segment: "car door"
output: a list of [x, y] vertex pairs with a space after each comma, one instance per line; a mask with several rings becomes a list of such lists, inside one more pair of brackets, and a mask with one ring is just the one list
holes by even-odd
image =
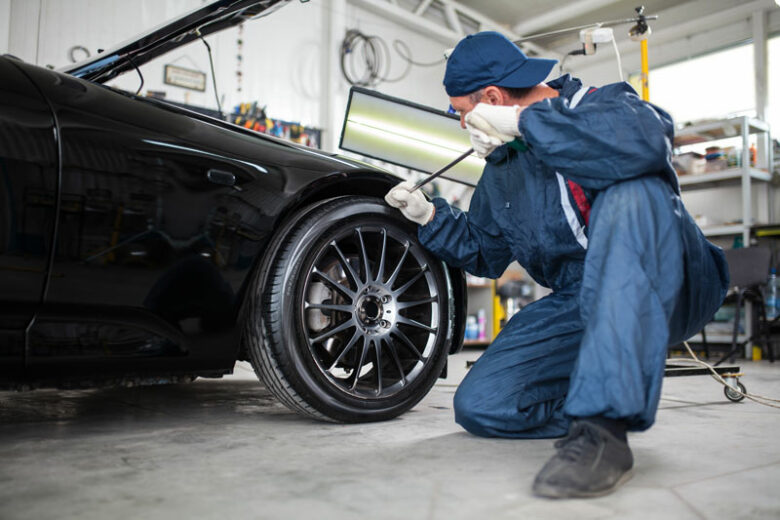
[[282, 182], [272, 170], [237, 158], [235, 136], [229, 130], [135, 96], [58, 73], [36, 69], [33, 73], [53, 106], [61, 129], [63, 158], [60, 219], [51, 281], [45, 304], [30, 333], [28, 364], [38, 377], [56, 377], [67, 370], [68, 375], [179, 372], [231, 369], [239, 346], [240, 330], [237, 323], [241, 287], [270, 228], [270, 221], [256, 204], [248, 202], [244, 188], [260, 185], [260, 190], [278, 190]]
[[55, 218], [57, 171], [57, 152], [53, 119], [48, 104], [28, 78], [21, 72], [10, 58], [0, 56], [0, 379], [21, 380], [23, 373], [24, 331], [28, 326], [42, 297], [46, 282], [47, 264], [51, 252]]

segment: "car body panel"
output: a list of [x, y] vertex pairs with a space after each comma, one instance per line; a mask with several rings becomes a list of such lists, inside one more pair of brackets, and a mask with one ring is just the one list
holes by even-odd
[[23, 360], [24, 330], [29, 324], [44, 293], [48, 263], [53, 242], [58, 164], [54, 122], [49, 106], [30, 80], [7, 59], [0, 59], [0, 75], [3, 79], [0, 91], [0, 289], [0, 374], [17, 373]]
[[[0, 56], [0, 175], [5, 179], [0, 194], [8, 202], [0, 212], [0, 306], [0, 382], [2, 386], [25, 384], [69, 386], [79, 382], [166, 375], [219, 375], [230, 371], [241, 356], [242, 311], [254, 272], [262, 262], [266, 246], [285, 219], [310, 203], [347, 195], [382, 196], [400, 179], [365, 163], [286, 142], [155, 99], [141, 97], [82, 78]], [[463, 272], [450, 268], [454, 323], [449, 351], [457, 351], [462, 344], [466, 305]], [[219, 6], [239, 9], [271, 7], [285, 2], [218, 1]], [[99, 74], [101, 80], [119, 70], [109, 67]], [[132, 48], [157, 48], [148, 41]]]

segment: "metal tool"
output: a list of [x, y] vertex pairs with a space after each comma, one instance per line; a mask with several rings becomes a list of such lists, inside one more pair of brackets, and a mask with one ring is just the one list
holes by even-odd
[[465, 152], [443, 167], [422, 180], [415, 185], [410, 191], [410, 193], [415, 191], [427, 184], [447, 171], [463, 160], [474, 152], [474, 148], [471, 148]]

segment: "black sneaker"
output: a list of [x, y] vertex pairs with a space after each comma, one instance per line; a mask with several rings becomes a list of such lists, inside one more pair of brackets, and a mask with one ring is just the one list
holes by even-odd
[[606, 429], [589, 421], [573, 421], [568, 436], [555, 443], [557, 452], [545, 465], [537, 475], [533, 485], [533, 493], [538, 496], [550, 498], [576, 498], [601, 496], [610, 493], [630, 478], [633, 458], [627, 442], [617, 438]]

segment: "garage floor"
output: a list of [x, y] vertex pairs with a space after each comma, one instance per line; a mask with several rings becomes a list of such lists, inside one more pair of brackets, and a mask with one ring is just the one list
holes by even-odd
[[[707, 377], [667, 378], [656, 426], [646, 433], [630, 436], [638, 471], [623, 489], [609, 497], [585, 501], [545, 501], [530, 496], [532, 477], [553, 451], [551, 440], [518, 441], [476, 438], [465, 433], [452, 421], [451, 399], [468, 359], [475, 359], [480, 351], [468, 351], [451, 358], [450, 379], [441, 381], [413, 411], [387, 423], [348, 426], [315, 423], [287, 411], [258, 383], [247, 364], [238, 364], [235, 375], [222, 380], [199, 380], [187, 385], [58, 392], [0, 393], [0, 517], [4, 519], [206, 518], [297, 519], [437, 519], [644, 518], [695, 519], [780, 518], [780, 436], [780, 411], [745, 402], [735, 405], [725, 400], [721, 388]], [[747, 391], [780, 397], [780, 363], [743, 363]]]

